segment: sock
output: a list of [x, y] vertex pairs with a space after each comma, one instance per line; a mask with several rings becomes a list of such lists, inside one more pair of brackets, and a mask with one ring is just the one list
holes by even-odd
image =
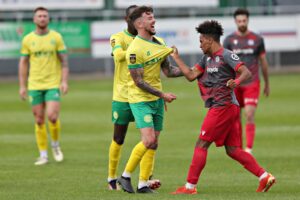
[[144, 142], [139, 142], [134, 148], [131, 153], [130, 157], [127, 163], [125, 168], [125, 172], [130, 174], [134, 171], [137, 166], [148, 149], [147, 149], [143, 143]]
[[187, 183], [186, 182], [185, 187], [188, 189], [193, 189], [197, 186], [195, 184]]
[[230, 154], [229, 155], [231, 158], [237, 161], [244, 166], [245, 170], [246, 169], [253, 174], [258, 177], [260, 177], [265, 171], [257, 162], [254, 157], [250, 154], [246, 152], [239, 148], [237, 148]]
[[59, 119], [54, 123], [53, 123], [50, 121], [48, 121], [48, 126], [50, 133], [52, 141], [52, 147], [56, 147], [58, 146], [58, 142], [60, 133], [61, 126], [60, 128], [60, 121]]
[[122, 145], [117, 144], [113, 139], [112, 141], [109, 150], [109, 160], [108, 173], [108, 177], [112, 179], [116, 179], [117, 177], [117, 170], [121, 154], [121, 149]]
[[40, 152], [45, 151], [47, 151], [47, 133], [45, 124], [40, 125], [36, 124], [35, 125], [35, 132], [37, 144], [38, 148]]
[[47, 150], [44, 150], [40, 151], [40, 157], [48, 158], [48, 155]]
[[254, 141], [255, 135], [255, 124], [253, 123], [247, 123], [246, 126], [246, 138], [247, 142], [246, 147], [250, 149], [252, 149]]
[[145, 181], [139, 180], [138, 187], [138, 189], [145, 187], [148, 187], [147, 181]]
[[239, 130], [240, 136], [240, 144], [242, 145], [239, 147], [243, 149], [243, 128], [242, 124], [241, 113], [239, 113], [239, 120], [237, 122], [237, 127], [238, 125], [237, 129]]
[[266, 172], [265, 172], [259, 177], [259, 181], [260, 181], [266, 177], [267, 177], [268, 173]]
[[156, 150], [150, 149], [148, 149], [144, 155], [140, 163], [140, 171], [139, 180], [147, 182], [151, 174], [152, 174], [154, 161]]
[[202, 148], [198, 147], [195, 147], [193, 156], [191, 164], [189, 170], [187, 180], [188, 183], [194, 184], [196, 185], [198, 181], [200, 175], [202, 171], [205, 166], [207, 157], [207, 149]]

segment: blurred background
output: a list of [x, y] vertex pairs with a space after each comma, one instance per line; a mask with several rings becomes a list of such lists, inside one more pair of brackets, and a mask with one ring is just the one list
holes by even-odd
[[300, 1], [296, 0], [186, 0], [182, 1], [176, 0], [54, 0], [0, 0], [0, 75], [16, 77], [17, 72], [20, 44], [22, 37], [34, 29], [34, 24], [32, 23], [33, 9], [39, 6], [47, 7], [50, 11], [51, 20], [50, 27], [60, 32], [63, 36], [69, 51], [70, 59], [70, 70], [72, 74], [86, 74], [97, 73], [107, 76], [112, 76], [114, 67], [109, 42], [110, 35], [120, 31], [126, 27], [123, 17], [125, 8], [132, 4], [153, 6], [157, 20], [156, 27], [158, 35], [164, 38], [169, 46], [176, 45], [188, 64], [193, 65], [199, 58], [201, 52], [195, 27], [204, 20], [215, 19], [222, 23], [226, 35], [236, 30], [232, 15], [237, 7], [247, 7], [251, 14], [249, 28], [264, 37], [268, 60], [272, 71], [281, 72], [297, 71], [300, 67], [300, 54]]

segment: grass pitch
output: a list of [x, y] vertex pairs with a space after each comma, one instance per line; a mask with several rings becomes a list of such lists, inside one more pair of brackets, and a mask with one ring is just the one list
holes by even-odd
[[[62, 128], [61, 146], [65, 155], [65, 161], [59, 164], [54, 162], [50, 152], [50, 163], [45, 166], [35, 167], [33, 163], [38, 155], [33, 129], [33, 117], [28, 103], [19, 100], [17, 82], [0, 82], [0, 200], [27, 200], [44, 199], [55, 200], [60, 199], [69, 200], [144, 199], [158, 199], [163, 200], [176, 199], [227, 200], [255, 199], [286, 200], [300, 199], [300, 88], [299, 84], [300, 75], [277, 75], [271, 77], [271, 95], [268, 99], [262, 96], [256, 116], [257, 128], [257, 134], [255, 142], [254, 154], [261, 165], [276, 176], [277, 182], [268, 193], [260, 194], [255, 193], [258, 182], [257, 178], [246, 171], [237, 163], [226, 156], [223, 148], [216, 148], [213, 144], [209, 151], [207, 164], [201, 176], [198, 187], [199, 194], [192, 196], [173, 196], [169, 193], [185, 183], [188, 168], [192, 157], [194, 144], [198, 136], [201, 123], [206, 111], [200, 98], [196, 83], [189, 83], [184, 78], [172, 79], [163, 79], [164, 90], [177, 94], [178, 98], [174, 103], [168, 105], [168, 111], [165, 116], [165, 126], [160, 138], [159, 149], [157, 155], [155, 169], [155, 177], [161, 179], [162, 185], [158, 195], [132, 195], [119, 191], [107, 191], [106, 179], [107, 172], [108, 149], [112, 136], [111, 110], [112, 79], [96, 80], [79, 80], [70, 82], [70, 92], [67, 96], [63, 97], [61, 114]], [[134, 145], [139, 141], [139, 132], [131, 123], [123, 150], [119, 170], [119, 175], [123, 170], [126, 162]], [[133, 175], [133, 183], [136, 187], [138, 170]]]

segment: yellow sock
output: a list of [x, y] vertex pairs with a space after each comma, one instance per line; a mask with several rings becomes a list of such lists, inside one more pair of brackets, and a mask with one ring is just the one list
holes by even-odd
[[108, 174], [108, 178], [115, 179], [117, 178], [117, 172], [118, 164], [120, 159], [121, 153], [121, 149], [122, 145], [117, 144], [113, 139], [112, 141], [109, 150], [109, 161]]
[[132, 173], [135, 169], [141, 160], [145, 153], [146, 153], [147, 149], [143, 143], [141, 142], [139, 142], [134, 148], [126, 165], [125, 172], [128, 173]]
[[40, 152], [43, 151], [47, 151], [47, 133], [45, 124], [41, 125], [35, 124], [35, 132], [37, 144], [38, 148]]
[[53, 123], [50, 121], [48, 121], [48, 126], [51, 136], [52, 142], [57, 142], [59, 139], [61, 126], [60, 128], [60, 121], [59, 119], [54, 123]]
[[148, 149], [144, 155], [140, 163], [140, 171], [139, 180], [142, 181], [148, 181], [150, 175], [152, 175], [154, 164], [154, 160], [156, 151], [152, 149]]

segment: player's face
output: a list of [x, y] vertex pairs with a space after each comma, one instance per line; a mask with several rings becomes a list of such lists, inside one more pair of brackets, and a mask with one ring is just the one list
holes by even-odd
[[245, 33], [247, 31], [248, 23], [248, 17], [245, 15], [237, 15], [235, 19], [235, 23], [236, 23], [238, 29], [241, 33]]
[[212, 39], [204, 35], [200, 34], [200, 39], [199, 37], [200, 43], [200, 47], [202, 50], [204, 54], [210, 54], [211, 51]]
[[143, 13], [142, 18], [143, 18], [143, 22], [145, 31], [147, 31], [150, 35], [154, 35], [156, 34], [155, 25], [156, 21], [154, 17], [153, 13], [147, 12], [148, 13]]
[[36, 12], [34, 16], [34, 22], [38, 28], [43, 29], [47, 28], [49, 21], [49, 16], [48, 12], [43, 10], [40, 10]]

